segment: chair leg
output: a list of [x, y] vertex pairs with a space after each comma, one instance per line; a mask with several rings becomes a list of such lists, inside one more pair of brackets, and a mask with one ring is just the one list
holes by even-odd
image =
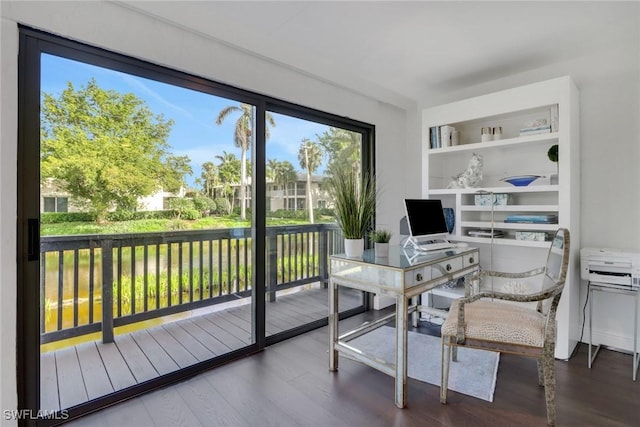
[[[442, 404], [446, 404], [448, 385], [449, 371], [451, 356], [451, 337], [442, 335], [442, 340], [441, 363], [441, 379], [440, 396], [440, 400]], [[446, 357], [445, 354], [445, 345], [446, 347]]]
[[458, 348], [457, 346], [453, 346], [452, 351], [452, 361], [457, 362], [458, 360], [457, 353], [458, 355]]
[[538, 382], [539, 386], [544, 386], [544, 365], [542, 359], [543, 358], [538, 358], [537, 361], [538, 378]]
[[552, 350], [545, 349], [542, 361], [544, 368], [544, 379], [545, 395], [547, 411], [547, 422], [549, 426], [555, 426], [555, 382], [554, 351]]

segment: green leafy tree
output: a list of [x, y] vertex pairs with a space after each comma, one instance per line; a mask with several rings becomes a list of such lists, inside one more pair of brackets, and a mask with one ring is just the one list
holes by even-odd
[[304, 138], [301, 143], [298, 153], [298, 158], [300, 165], [306, 172], [306, 199], [309, 218], [310, 223], [314, 224], [313, 203], [311, 189], [312, 172], [315, 172], [320, 165], [322, 160], [322, 150], [319, 144], [311, 141], [306, 138]]
[[60, 187], [70, 194], [75, 203], [94, 213], [98, 222], [104, 222], [109, 209], [128, 210], [136, 209], [138, 198], [150, 195], [159, 190], [176, 191], [184, 184], [184, 176], [191, 173], [188, 157], [172, 156], [167, 141], [173, 122], [153, 113], [142, 100], [131, 93], [126, 94], [100, 88], [92, 78], [86, 85], [76, 89], [70, 81], [66, 89], [57, 97], [51, 94], [43, 93], [41, 139], [41, 179], [55, 179]]
[[200, 179], [198, 180], [201, 184], [203, 188], [203, 192], [207, 197], [214, 198], [214, 190], [218, 182], [218, 175], [217, 166], [212, 162], [205, 162], [202, 166], [202, 170]]
[[215, 212], [216, 206], [214, 200], [208, 197], [203, 196], [199, 195], [196, 195], [192, 198], [195, 209], [203, 215], [208, 215]]
[[[247, 153], [250, 149], [252, 144], [254, 119], [253, 114], [253, 105], [241, 103], [240, 106], [227, 106], [220, 111], [216, 120], [216, 125], [221, 125], [227, 117], [234, 113], [240, 113], [235, 123], [234, 140], [234, 144], [241, 149], [240, 197], [241, 209], [241, 219], [246, 220], [246, 197]], [[265, 129], [265, 138], [268, 139], [270, 134], [270, 127], [275, 127], [276, 123], [272, 115], [268, 111], [265, 115], [266, 124]]]
[[170, 199], [169, 204], [170, 209], [172, 209], [174, 213], [176, 219], [180, 220], [185, 213], [191, 210], [195, 210], [195, 207], [193, 199], [185, 197], [177, 197]]
[[361, 158], [362, 136], [360, 133], [332, 127], [321, 135], [317, 135], [317, 139], [324, 152], [327, 157], [327, 173], [334, 176], [338, 170], [349, 170], [356, 174], [361, 173]]
[[218, 173], [218, 180], [221, 191], [221, 195], [229, 201], [229, 209], [227, 214], [231, 214], [234, 208], [235, 190], [233, 184], [238, 183], [240, 179], [241, 163], [237, 157], [232, 153], [228, 153], [224, 150], [222, 155], [217, 155], [216, 157], [220, 162], [217, 167]]

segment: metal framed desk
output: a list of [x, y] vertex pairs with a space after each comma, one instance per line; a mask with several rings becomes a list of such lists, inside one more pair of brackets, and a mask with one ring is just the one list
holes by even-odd
[[634, 304], [633, 352], [632, 380], [636, 382], [638, 366], [640, 359], [640, 354], [637, 347], [638, 333], [638, 309], [640, 294], [640, 289], [636, 288], [624, 289], [613, 287], [611, 285], [588, 281], [589, 301], [589, 320], [588, 318], [589, 328], [588, 357], [588, 366], [590, 369], [602, 345], [598, 344], [592, 354], [592, 329], [593, 307], [593, 302], [594, 292], [598, 291], [603, 292], [622, 294], [633, 298]]
[[[329, 371], [338, 371], [338, 353], [366, 364], [395, 378], [395, 405], [403, 409], [406, 404], [407, 362], [407, 335], [409, 315], [413, 313], [413, 322], [417, 325], [419, 312], [426, 312], [443, 316], [443, 312], [429, 307], [423, 307], [417, 304], [418, 297], [421, 293], [442, 285], [454, 279], [475, 273], [474, 278], [478, 278], [479, 260], [479, 252], [477, 248], [454, 248], [422, 253], [416, 253], [411, 250], [404, 250], [399, 246], [391, 246], [388, 258], [375, 258], [374, 250], [366, 250], [362, 258], [350, 259], [343, 254], [331, 255], [330, 260], [329, 299]], [[338, 285], [396, 298], [396, 312], [339, 336], [338, 327]], [[349, 344], [349, 341], [365, 334], [395, 318], [396, 327], [396, 360], [394, 364], [387, 363], [368, 355]]]

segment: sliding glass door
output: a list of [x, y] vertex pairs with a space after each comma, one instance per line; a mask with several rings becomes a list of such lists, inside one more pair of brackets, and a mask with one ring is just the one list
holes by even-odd
[[[327, 323], [328, 254], [342, 250], [333, 218], [332, 202], [324, 183], [333, 167], [350, 167], [362, 172], [373, 165], [373, 127], [252, 93], [22, 27], [20, 41], [19, 122], [19, 208], [18, 349], [21, 408], [40, 411], [39, 425], [77, 416], [262, 349], [266, 345]], [[362, 293], [345, 296], [342, 311], [353, 313], [365, 309]]]

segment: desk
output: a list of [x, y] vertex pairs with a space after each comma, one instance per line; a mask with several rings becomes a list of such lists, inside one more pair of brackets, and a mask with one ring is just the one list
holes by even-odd
[[[418, 296], [422, 293], [460, 277], [475, 273], [474, 278], [478, 278], [479, 260], [479, 252], [477, 248], [453, 248], [418, 254], [410, 250], [403, 249], [399, 246], [391, 246], [388, 258], [375, 258], [374, 250], [366, 250], [361, 259], [350, 259], [343, 254], [331, 255], [330, 260], [329, 297], [329, 371], [338, 371], [338, 352], [366, 364], [395, 378], [395, 405], [404, 409], [406, 402], [407, 367], [407, 342], [408, 316], [413, 313], [413, 323], [417, 325], [419, 311], [443, 316], [443, 312], [427, 307], [423, 307], [417, 304]], [[338, 285], [369, 292], [394, 297], [396, 301], [396, 309], [394, 313], [341, 335], [338, 330]], [[396, 323], [396, 364], [390, 364], [374, 358], [351, 346], [348, 342], [394, 319]]]

